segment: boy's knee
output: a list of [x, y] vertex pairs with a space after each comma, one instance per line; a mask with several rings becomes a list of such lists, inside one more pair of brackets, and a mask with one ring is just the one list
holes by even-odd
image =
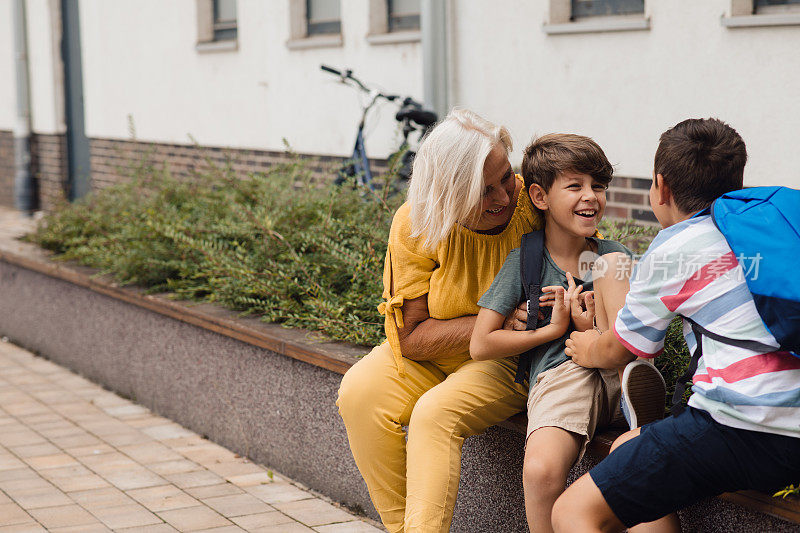
[[614, 440], [610, 448], [609, 453], [611, 453], [624, 443], [638, 436], [639, 432], [639, 428], [636, 428], [621, 435]]
[[559, 494], [565, 489], [565, 479], [556, 471], [551, 464], [534, 455], [535, 456], [526, 457], [523, 466], [523, 482], [526, 488], [526, 492], [533, 495], [538, 494]]

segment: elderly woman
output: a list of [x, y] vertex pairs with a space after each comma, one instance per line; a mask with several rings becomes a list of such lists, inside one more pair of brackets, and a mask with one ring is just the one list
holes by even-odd
[[[428, 135], [416, 155], [407, 202], [396, 211], [390, 232], [384, 275], [384, 301], [378, 309], [385, 315], [386, 341], [353, 366], [343, 378], [337, 403], [348, 433], [352, 453], [383, 522], [390, 532], [449, 531], [459, 483], [461, 448], [465, 437], [474, 435], [524, 409], [528, 389], [514, 382], [517, 358], [477, 362], [469, 357], [469, 342], [478, 310], [477, 301], [495, 278], [509, 251], [518, 246], [522, 235], [541, 226], [540, 219], [509, 163], [510, 132], [466, 110], [454, 110]], [[521, 309], [506, 321], [506, 328], [526, 316]]]

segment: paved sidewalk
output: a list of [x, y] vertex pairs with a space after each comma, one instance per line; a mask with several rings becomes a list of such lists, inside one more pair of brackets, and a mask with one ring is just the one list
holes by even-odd
[[238, 531], [278, 532], [361, 533], [382, 531], [372, 525], [317, 497], [296, 484], [213, 443], [184, 428], [114, 394], [53, 363], [5, 341], [0, 343], [0, 533], [49, 531], [91, 533], [97, 531], [144, 532], [195, 531], [231, 532]]

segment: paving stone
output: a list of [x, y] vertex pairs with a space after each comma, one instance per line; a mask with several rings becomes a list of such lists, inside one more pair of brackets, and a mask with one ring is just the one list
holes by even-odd
[[166, 482], [163, 478], [143, 467], [138, 467], [105, 474], [102, 476], [111, 484], [124, 491], [133, 489], [156, 486], [165, 484]]
[[0, 526], [0, 533], [47, 533], [47, 530], [37, 523], [35, 522], [28, 522], [28, 523], [5, 526]]
[[272, 483], [279, 480], [273, 475], [271, 476], [263, 470], [255, 473], [231, 476], [227, 476], [225, 479], [231, 483], [241, 487], [253, 486]]
[[121, 506], [96, 508], [91, 511], [101, 522], [110, 528], [115, 529], [127, 527], [145, 526], [163, 523], [162, 519], [152, 513], [142, 506], [137, 504], [130, 504]]
[[209, 470], [225, 478], [257, 473], [263, 473], [264, 469], [261, 466], [241, 460], [236, 460], [229, 462], [225, 462], [205, 465]]
[[202, 503], [173, 485], [162, 485], [154, 487], [127, 491], [128, 495], [133, 498], [152, 511], [156, 512], [189, 507], [196, 507]]
[[244, 529], [249, 531], [261, 528], [274, 526], [284, 524], [293, 523], [294, 520], [281, 512], [274, 510], [272, 511], [229, 518], [235, 523]]
[[10, 470], [14, 470], [25, 467], [27, 463], [25, 463], [18, 458], [11, 454], [7, 454], [3, 453], [5, 454], [0, 454], [0, 471]]
[[86, 525], [96, 523], [98, 520], [78, 505], [69, 505], [36, 509], [31, 509], [30, 514], [42, 525], [47, 529], [51, 529], [59, 527]]
[[221, 496], [202, 499], [202, 503], [214, 509], [225, 517], [230, 517], [269, 512], [274, 509], [257, 498], [249, 494]]
[[364, 522], [360, 521], [353, 521], [349, 522], [345, 522], [314, 527], [313, 529], [320, 533], [381, 533], [382, 530]]
[[45, 507], [50, 507], [68, 505], [74, 503], [69, 497], [55, 487], [51, 486], [45, 488], [14, 492], [13, 497], [15, 502], [25, 509], [31, 509]]
[[119, 451], [132, 458], [138, 462], [143, 464], [160, 462], [182, 460], [183, 456], [177, 453], [168, 447], [157, 442], [153, 442], [149, 440], [143, 443], [131, 445], [118, 446]]
[[165, 475], [163, 477], [182, 489], [210, 485], [215, 485], [224, 483], [224, 479], [211, 472], [204, 470], [199, 470], [197, 471]]
[[85, 445], [74, 447], [69, 447], [64, 449], [65, 452], [74, 457], [78, 458], [86, 456], [91, 456], [105, 454], [115, 451], [115, 449], [104, 443], [101, 442], [93, 445]]
[[52, 529], [48, 530], [51, 533], [109, 533], [109, 532], [113, 533], [111, 529], [108, 528], [99, 522], [91, 524], [86, 524], [78, 526], [72, 526]]
[[69, 492], [68, 496], [83, 507], [91, 511], [98, 508], [107, 507], [111, 507], [135, 504], [134, 500], [118, 489], [114, 487], [106, 487], [106, 488]]
[[7, 447], [22, 446], [27, 445], [38, 444], [46, 442], [44, 437], [33, 431], [27, 430], [22, 431], [6, 432], [0, 433], [0, 444]]
[[177, 424], [167, 424], [162, 426], [155, 426], [142, 429], [141, 431], [152, 438], [160, 441], [178, 438], [195, 436], [193, 435], [195, 434]]
[[201, 470], [201, 466], [191, 461], [184, 459], [179, 460], [169, 461], [154, 463], [148, 463], [146, 466], [152, 471], [160, 475], [182, 473]]
[[198, 506], [194, 507], [165, 511], [157, 513], [162, 519], [180, 531], [186, 531], [232, 525], [232, 523], [225, 518], [206, 506]]
[[340, 522], [349, 521], [353, 519], [352, 515], [326, 502], [316, 499], [308, 499], [299, 501], [280, 503], [272, 505], [278, 510], [300, 522], [311, 527], [316, 526]]
[[35, 470], [42, 470], [77, 465], [79, 464], [74, 458], [69, 455], [62, 453], [58, 453], [58, 454], [29, 457], [24, 460]]
[[272, 483], [274, 484], [243, 487], [247, 492], [255, 496], [265, 502], [271, 504], [296, 501], [308, 499], [314, 497], [309, 493], [304, 491], [288, 483]]
[[189, 459], [202, 465], [206, 465], [237, 460], [237, 455], [231, 451], [217, 445], [209, 444], [198, 446], [191, 446], [181, 451], [182, 455]]
[[96, 474], [90, 474], [73, 477], [69, 477], [55, 478], [51, 480], [53, 484], [63, 491], [68, 492], [102, 488], [110, 486], [108, 482]]
[[196, 498], [201, 499], [210, 498], [220, 496], [226, 496], [245, 493], [242, 489], [230, 483], [225, 483], [223, 484], [213, 485], [190, 488], [185, 489], [186, 492]]
[[202, 529], [196, 530], [192, 533], [241, 533], [245, 532], [245, 530], [234, 525], [229, 525], [231, 526], [226, 526], [207, 529]]
[[35, 520], [16, 503], [6, 503], [4, 504], [0, 504], [0, 526], [6, 526], [33, 522]]
[[259, 528], [252, 530], [255, 533], [314, 533], [314, 530], [298, 522], [292, 522], [269, 527]]
[[40, 444], [21, 446], [9, 448], [11, 452], [18, 457], [23, 458], [37, 457], [56, 454], [62, 451], [51, 443], [45, 442]]
[[116, 530], [116, 533], [171, 533], [179, 531], [168, 524], [164, 523], [160, 524], [152, 525], [142, 527], [122, 528]]

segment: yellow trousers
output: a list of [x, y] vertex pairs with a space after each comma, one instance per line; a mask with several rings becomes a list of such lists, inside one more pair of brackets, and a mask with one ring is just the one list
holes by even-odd
[[[372, 500], [389, 532], [445, 532], [449, 530], [459, 485], [461, 449], [465, 437], [477, 434], [525, 408], [528, 389], [514, 382], [517, 358], [489, 361], [474, 361], [465, 356], [434, 361], [413, 361], [405, 358], [405, 375], [400, 378], [390, 346], [386, 342], [374, 349], [347, 372], [342, 380], [337, 405], [347, 429], [350, 446], [357, 465], [367, 485]], [[407, 442], [403, 429], [408, 426]]]

